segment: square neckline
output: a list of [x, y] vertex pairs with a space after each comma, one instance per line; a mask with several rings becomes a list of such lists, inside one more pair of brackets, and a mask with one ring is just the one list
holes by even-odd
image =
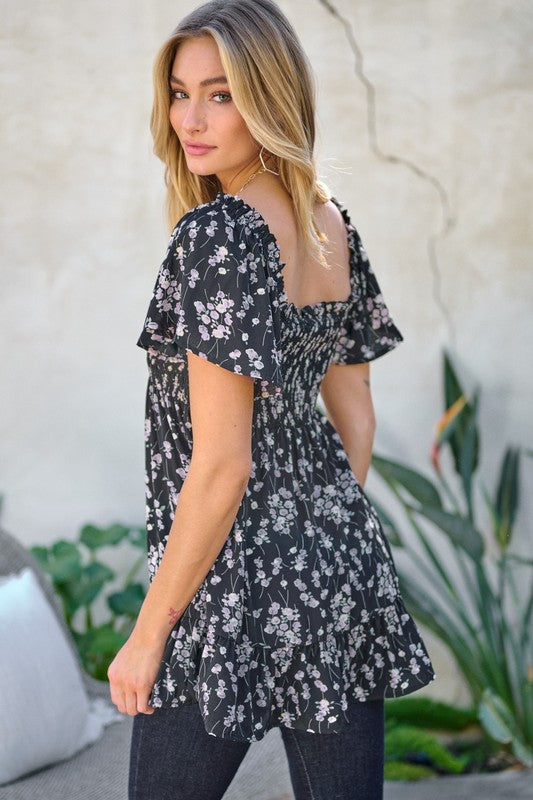
[[353, 227], [346, 210], [334, 195], [330, 197], [341, 213], [347, 235], [347, 240], [350, 253], [350, 281], [351, 291], [347, 298], [339, 300], [323, 300], [301, 306], [295, 305], [288, 297], [285, 287], [284, 277], [282, 271], [286, 264], [281, 258], [280, 248], [276, 238], [262, 214], [255, 208], [238, 195], [235, 195], [218, 190], [215, 200], [225, 198], [235, 201], [248, 213], [252, 213], [256, 220], [260, 222], [264, 229], [264, 234], [273, 249], [277, 267], [276, 274], [279, 284], [283, 302], [298, 315], [303, 315], [321, 310], [345, 313], [354, 300], [355, 290], [355, 262], [357, 257], [355, 245], [353, 241]]

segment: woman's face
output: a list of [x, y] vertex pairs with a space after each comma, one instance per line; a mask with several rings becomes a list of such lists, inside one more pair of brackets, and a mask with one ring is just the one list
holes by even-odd
[[248, 167], [256, 162], [260, 147], [251, 135], [231, 97], [215, 40], [210, 35], [186, 40], [179, 45], [172, 66], [169, 89], [171, 93], [169, 120], [183, 148], [189, 170], [198, 175], [217, 175], [223, 191], [228, 191], [231, 185], [236, 193], [235, 180], [242, 172], [247, 177]]

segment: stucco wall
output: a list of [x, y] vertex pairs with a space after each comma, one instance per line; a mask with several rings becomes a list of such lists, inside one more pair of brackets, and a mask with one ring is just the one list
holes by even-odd
[[[162, 166], [152, 154], [148, 125], [151, 102], [151, 65], [158, 46], [194, 3], [57, 0], [46, 5], [28, 0], [20, 5], [4, 4], [2, 35], [3, 115], [0, 154], [3, 175], [2, 258], [2, 464], [0, 490], [4, 495], [2, 524], [28, 545], [72, 537], [84, 522], [141, 524], [144, 518], [143, 412], [146, 377], [145, 352], [135, 346], [167, 239], [163, 213]], [[406, 338], [398, 349], [372, 364], [372, 383], [378, 422], [375, 450], [429, 471], [429, 450], [435, 422], [441, 411], [441, 350], [447, 346], [469, 390], [481, 387], [482, 479], [491, 492], [503, 449], [510, 442], [531, 444], [532, 373], [531, 358], [533, 278], [527, 259], [531, 246], [531, 64], [527, 59], [533, 15], [527, 0], [475, 2], [338, 0], [334, 3], [285, 0], [279, 3], [295, 24], [314, 67], [319, 87], [319, 156], [322, 176], [345, 205], [361, 235], [394, 318]], [[532, 510], [531, 493], [523, 493], [517, 545], [525, 551]], [[437, 669], [448, 679], [448, 658], [428, 634]], [[367, 489], [385, 499], [378, 478], [370, 472]], [[523, 461], [523, 488], [531, 484], [531, 462]], [[442, 697], [444, 682], [427, 690]], [[454, 685], [452, 696], [461, 699], [461, 687]]]

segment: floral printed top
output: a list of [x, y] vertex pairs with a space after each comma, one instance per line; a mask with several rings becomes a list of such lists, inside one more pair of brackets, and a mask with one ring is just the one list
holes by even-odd
[[336, 429], [315, 406], [321, 382], [330, 364], [353, 364], [376, 359], [404, 340], [389, 313], [360, 238], [344, 207], [332, 197], [344, 218], [350, 251], [351, 291], [349, 298], [298, 307], [289, 302], [284, 287], [279, 247], [263, 216], [238, 196], [219, 192], [215, 199], [189, 210], [174, 227], [137, 345], [147, 350], [148, 378], [145, 421], [147, 548], [150, 582], [157, 571], [190, 462], [192, 447], [186, 350], [236, 373], [254, 377], [252, 472], [229, 536], [198, 590], [170, 634], [148, 703], [157, 708], [198, 701], [207, 733], [220, 738], [257, 742], [275, 725], [318, 733], [337, 733], [347, 724], [347, 701], [400, 696], [416, 691], [436, 678], [424, 642], [401, 597], [391, 549], [375, 509], [354, 476]]

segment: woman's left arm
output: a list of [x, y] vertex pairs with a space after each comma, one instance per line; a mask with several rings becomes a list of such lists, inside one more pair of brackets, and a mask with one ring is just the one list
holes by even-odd
[[327, 417], [339, 435], [351, 469], [357, 481], [364, 487], [372, 456], [372, 450], [376, 426], [376, 420], [370, 384], [370, 364], [366, 362], [351, 364], [330, 364], [320, 386], [320, 393], [327, 411]]
[[252, 460], [251, 448], [254, 378], [236, 374], [188, 351], [189, 393], [193, 441], [193, 448], [190, 466], [179, 495], [179, 499], [162, 558], [148, 591], [131, 635], [108, 668], [111, 697], [120, 712], [131, 715], [154, 712], [147, 702], [159, 669], [166, 642], [171, 630], [184, 612], [221, 550], [230, 532], [249, 480]]

